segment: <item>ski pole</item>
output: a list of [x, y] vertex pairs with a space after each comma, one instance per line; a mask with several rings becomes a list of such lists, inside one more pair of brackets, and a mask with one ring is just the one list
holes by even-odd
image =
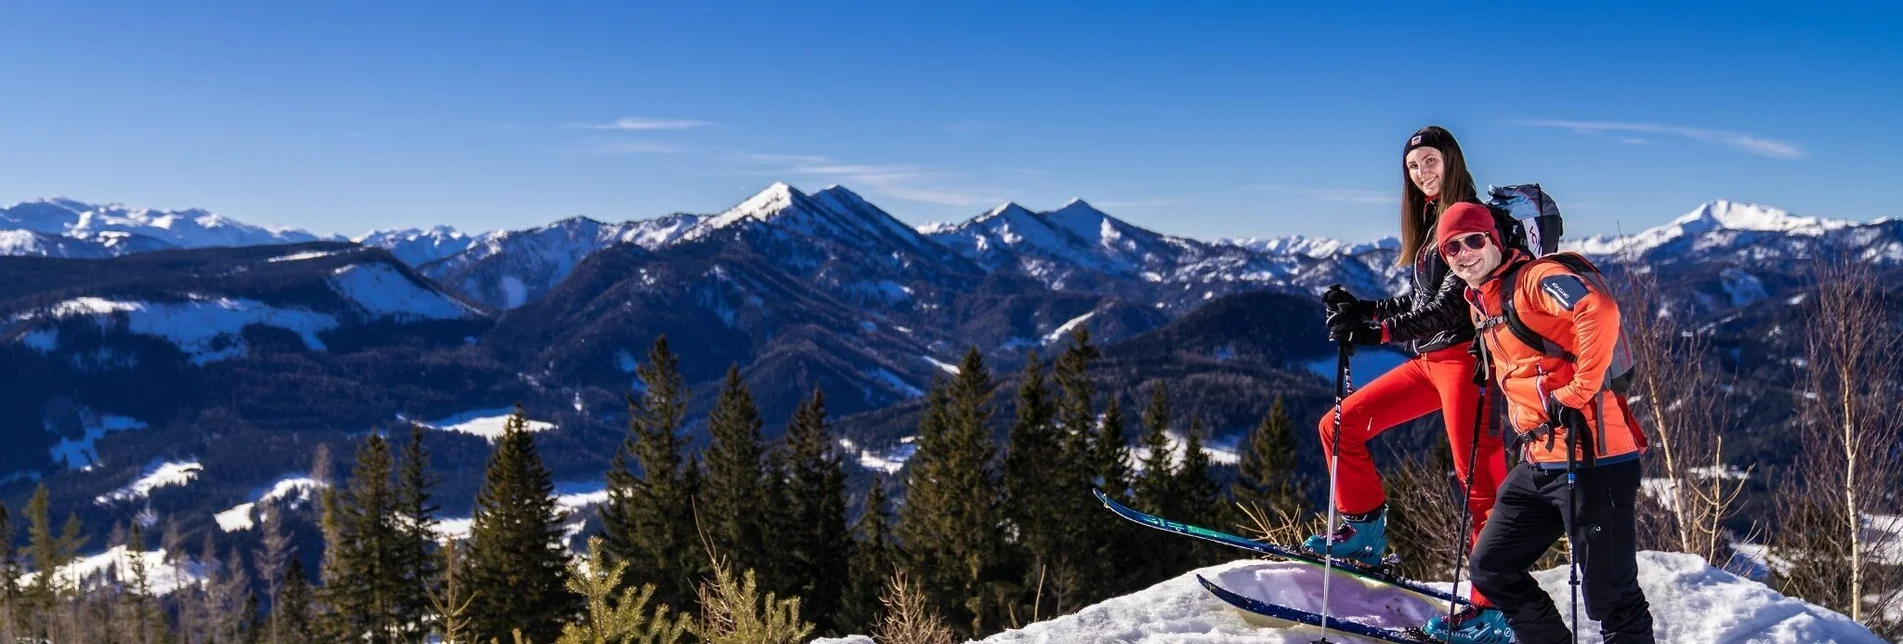
[[[1548, 419], [1558, 427], [1564, 427], [1567, 432], [1567, 482], [1568, 504], [1567, 522], [1568, 532], [1568, 559], [1570, 586], [1570, 606], [1572, 617], [1571, 635], [1573, 643], [1577, 644], [1580, 625], [1578, 613], [1579, 604], [1578, 595], [1580, 583], [1575, 553], [1580, 546], [1575, 537], [1580, 531], [1577, 525], [1576, 482], [1576, 466], [1577, 428], [1556, 418]], [[1566, 414], [1563, 409], [1560, 414]]]
[[[1344, 400], [1352, 391], [1352, 379], [1349, 359], [1355, 349], [1347, 340], [1339, 340], [1338, 345], [1336, 400], [1334, 411], [1334, 434], [1331, 440], [1329, 476], [1330, 485], [1327, 539], [1333, 539], [1338, 497], [1337, 484], [1340, 436], [1343, 430], [1341, 426]], [[1322, 600], [1322, 635], [1317, 644], [1329, 644], [1328, 635], [1330, 582], [1332, 578], [1333, 554], [1326, 539], [1324, 545], [1324, 590]]]
[[[1478, 441], [1480, 437], [1487, 398], [1487, 384], [1490, 368], [1483, 339], [1476, 333], [1473, 350], [1475, 358], [1475, 373], [1473, 381], [1479, 391], [1474, 417], [1467, 471], [1463, 485], [1463, 500], [1456, 529], [1461, 530], [1463, 535], [1472, 535], [1467, 527], [1472, 499], [1471, 491], [1477, 468]], [[1456, 540], [1456, 556], [1452, 592], [1457, 594], [1466, 554], [1471, 545], [1471, 536], [1464, 536]], [[1451, 644], [1456, 603], [1450, 600], [1444, 642]]]

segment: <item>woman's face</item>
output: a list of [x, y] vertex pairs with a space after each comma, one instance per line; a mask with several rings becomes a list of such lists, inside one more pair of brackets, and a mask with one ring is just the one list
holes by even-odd
[[1411, 150], [1406, 154], [1405, 161], [1409, 177], [1417, 187], [1429, 198], [1436, 198], [1440, 194], [1443, 171], [1443, 156], [1438, 149], [1431, 147], [1418, 147]]

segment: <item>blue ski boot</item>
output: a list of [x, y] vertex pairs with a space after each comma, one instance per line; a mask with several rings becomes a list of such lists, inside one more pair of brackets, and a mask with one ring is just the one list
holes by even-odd
[[1304, 549], [1317, 554], [1327, 555], [1356, 562], [1370, 568], [1379, 568], [1383, 563], [1384, 552], [1387, 548], [1385, 506], [1365, 514], [1357, 515], [1342, 515], [1343, 521], [1331, 537], [1316, 535], [1308, 537], [1303, 544]]
[[1463, 608], [1453, 616], [1451, 634], [1446, 616], [1436, 616], [1428, 621], [1420, 631], [1435, 642], [1450, 642], [1454, 644], [1510, 644], [1516, 641], [1503, 613], [1497, 609], [1468, 606]]

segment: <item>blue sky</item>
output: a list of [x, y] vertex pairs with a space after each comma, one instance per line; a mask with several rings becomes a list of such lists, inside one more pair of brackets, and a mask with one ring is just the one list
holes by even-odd
[[1593, 8], [1423, 4], [1350, 11], [1362, 3], [894, 3], [890, 2], [500, 3], [155, 3], [10, 3], [0, 16], [0, 203], [50, 196], [160, 208], [204, 207], [242, 220], [354, 235], [373, 228], [450, 224], [466, 230], [527, 227], [579, 213], [609, 221], [724, 209], [776, 180], [810, 191], [842, 183], [910, 223], [964, 219], [1007, 199], [1045, 210], [1078, 196], [1140, 226], [1205, 239], [1299, 233], [1361, 239], [1394, 234], [1400, 144], [1418, 126], [1438, 122], [1459, 136], [1481, 185], [1539, 181], [1562, 201], [1572, 235], [1639, 230], [1721, 198], [1772, 205], [1808, 215], [1861, 219], [1903, 215], [1896, 193], [1903, 163], [1903, 10], [1881, 4], [1815, 9], [1796, 3], [1609, 3]]

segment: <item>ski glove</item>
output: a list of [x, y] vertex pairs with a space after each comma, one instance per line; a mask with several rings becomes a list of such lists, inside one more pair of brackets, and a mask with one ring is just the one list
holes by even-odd
[[1329, 325], [1333, 326], [1337, 316], [1345, 316], [1351, 319], [1366, 319], [1372, 317], [1376, 309], [1376, 302], [1371, 300], [1363, 300], [1356, 297], [1344, 289], [1335, 288], [1328, 291], [1322, 297], [1324, 306], [1328, 313]]
[[1382, 344], [1382, 329], [1377, 325], [1365, 320], [1355, 320], [1341, 325], [1331, 326], [1329, 336], [1330, 340], [1338, 342], [1348, 342], [1359, 345], [1369, 346]]

